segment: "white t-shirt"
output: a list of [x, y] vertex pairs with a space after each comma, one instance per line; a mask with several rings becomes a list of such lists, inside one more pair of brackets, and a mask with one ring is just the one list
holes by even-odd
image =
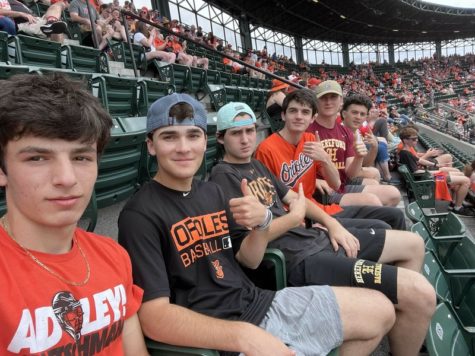
[[[140, 32], [136, 32], [134, 35], [133, 40], [134, 44], [138, 44], [144, 46], [141, 43], [141, 42], [143, 39], [147, 39], [144, 34]], [[151, 51], [155, 51], [153, 44], [151, 44]], [[1, 1], [3, 0], [0, 0]]]

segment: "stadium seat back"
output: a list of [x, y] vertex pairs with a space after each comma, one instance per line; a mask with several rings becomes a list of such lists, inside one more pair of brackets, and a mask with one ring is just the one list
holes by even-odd
[[61, 68], [61, 44], [57, 42], [45, 40], [39, 38], [21, 35], [17, 35], [18, 42], [17, 49], [16, 47], [18, 64], [41, 67], [57, 68]]
[[131, 117], [129, 118], [120, 118], [114, 120], [115, 128], [102, 156], [99, 165], [99, 173], [95, 188], [97, 200], [97, 204], [99, 208], [105, 207], [128, 198], [137, 190], [138, 186], [140, 162], [142, 155], [142, 151], [145, 139], [146, 121], [146, 117]]
[[139, 82], [140, 91], [139, 92], [138, 103], [138, 107], [139, 115], [145, 116], [151, 104], [158, 99], [170, 94], [175, 91], [175, 87], [168, 82], [164, 82], [142, 78]]
[[94, 78], [94, 83], [99, 84], [99, 89], [98, 96], [109, 113], [113, 118], [122, 117], [127, 117], [136, 116], [138, 113], [137, 99], [138, 83], [137, 79], [131, 78], [118, 77], [110, 75], [101, 75], [103, 76]]
[[462, 330], [462, 328], [457, 321], [457, 318], [453, 310], [448, 302], [443, 302], [437, 305], [436, 312], [432, 318], [426, 340], [426, 346], [430, 355], [458, 356], [465, 355], [470, 355], [472, 351], [471, 347], [464, 337]]
[[8, 62], [9, 58], [8, 57], [8, 38], [9, 36], [7, 32], [1, 31], [0, 32], [0, 62]]
[[62, 51], [67, 51], [67, 68], [72, 69], [79, 72], [96, 73], [109, 73], [109, 66], [107, 56], [101, 51], [92, 47], [82, 46], [67, 45], [62, 47]]

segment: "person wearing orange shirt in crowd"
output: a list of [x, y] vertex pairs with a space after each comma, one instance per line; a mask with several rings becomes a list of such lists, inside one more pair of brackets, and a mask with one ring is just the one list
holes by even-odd
[[208, 69], [209, 62], [208, 58], [202, 57], [199, 58], [195, 56], [190, 55], [186, 53], [186, 41], [180, 44], [178, 37], [173, 35], [166, 36], [167, 49], [172, 52], [176, 55], [176, 60], [181, 64], [189, 66], [201, 66], [205, 69]]
[[0, 335], [1, 355], [48, 355], [92, 353], [96, 354], [142, 356], [147, 353], [137, 314], [142, 298], [143, 291], [133, 284], [131, 262], [125, 250], [111, 239], [81, 229], [76, 226], [91, 198], [98, 171], [98, 159], [110, 135], [112, 120], [99, 101], [79, 82], [60, 74], [49, 75], [17, 75], [3, 81], [0, 90], [0, 186], [5, 189], [7, 212], [0, 219], [0, 316], [3, 325]]
[[452, 192], [453, 196], [453, 202], [451, 202], [452, 211], [457, 214], [468, 216], [474, 216], [473, 211], [462, 205], [470, 187], [470, 178], [466, 177], [461, 171], [449, 171], [442, 172], [437, 163], [417, 156], [414, 149], [418, 142], [418, 131], [411, 127], [407, 127], [402, 129], [399, 135], [403, 146], [399, 153], [399, 160], [400, 164], [405, 164], [412, 173], [422, 173], [424, 168], [428, 168], [431, 174], [436, 175], [440, 172], [444, 173], [447, 184]]
[[[347, 222], [353, 228], [358, 222], [358, 228], [373, 227], [379, 223], [400, 230], [405, 230], [405, 220], [404, 213], [399, 209], [391, 207], [365, 206], [348, 206], [343, 209], [337, 204], [322, 205], [314, 198], [314, 194], [327, 189], [338, 190], [340, 183], [338, 171], [332, 163], [331, 159], [321, 142], [316, 138], [315, 133], [305, 132], [316, 111], [316, 99], [314, 93], [307, 89], [300, 89], [288, 94], [284, 100], [282, 108], [282, 117], [285, 123], [282, 130], [271, 135], [260, 143], [254, 157], [260, 161], [289, 188], [296, 190], [299, 183], [303, 184], [305, 196], [316, 204], [327, 213], [334, 216], [346, 227]], [[317, 187], [317, 176], [324, 177], [324, 181], [319, 181], [319, 186]]]
[[134, 43], [139, 44], [144, 47], [146, 52], [145, 55], [147, 61], [155, 59], [169, 63], [175, 63], [176, 55], [173, 53], [164, 51], [166, 44], [160, 32], [154, 29], [150, 32], [147, 24], [139, 21], [137, 25], [137, 28], [133, 38]]

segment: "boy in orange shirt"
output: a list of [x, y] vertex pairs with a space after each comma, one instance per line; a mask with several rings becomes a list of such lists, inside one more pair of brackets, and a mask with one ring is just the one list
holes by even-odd
[[108, 140], [112, 121], [99, 102], [77, 82], [58, 76], [21, 75], [2, 82], [0, 94], [0, 186], [5, 187], [8, 212], [0, 218], [0, 318], [3, 322], [0, 337], [0, 351], [1, 355], [26, 354], [72, 354], [95, 353], [103, 355], [147, 355], [137, 315], [143, 291], [132, 283], [131, 263], [126, 252], [115, 241], [78, 229], [77, 223], [89, 202], [97, 175], [98, 157]]

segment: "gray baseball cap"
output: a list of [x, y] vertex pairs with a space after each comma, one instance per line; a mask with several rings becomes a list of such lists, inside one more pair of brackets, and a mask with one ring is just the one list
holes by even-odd
[[[207, 115], [206, 111], [201, 103], [189, 95], [187, 94], [172, 93], [155, 101], [150, 107], [147, 114], [147, 123], [146, 130], [147, 134], [165, 126], [196, 126], [202, 128], [206, 133], [207, 129]], [[184, 119], [184, 120], [178, 122], [174, 117], [170, 117], [169, 112], [172, 106], [181, 103], [188, 103], [193, 109], [193, 117]]]

